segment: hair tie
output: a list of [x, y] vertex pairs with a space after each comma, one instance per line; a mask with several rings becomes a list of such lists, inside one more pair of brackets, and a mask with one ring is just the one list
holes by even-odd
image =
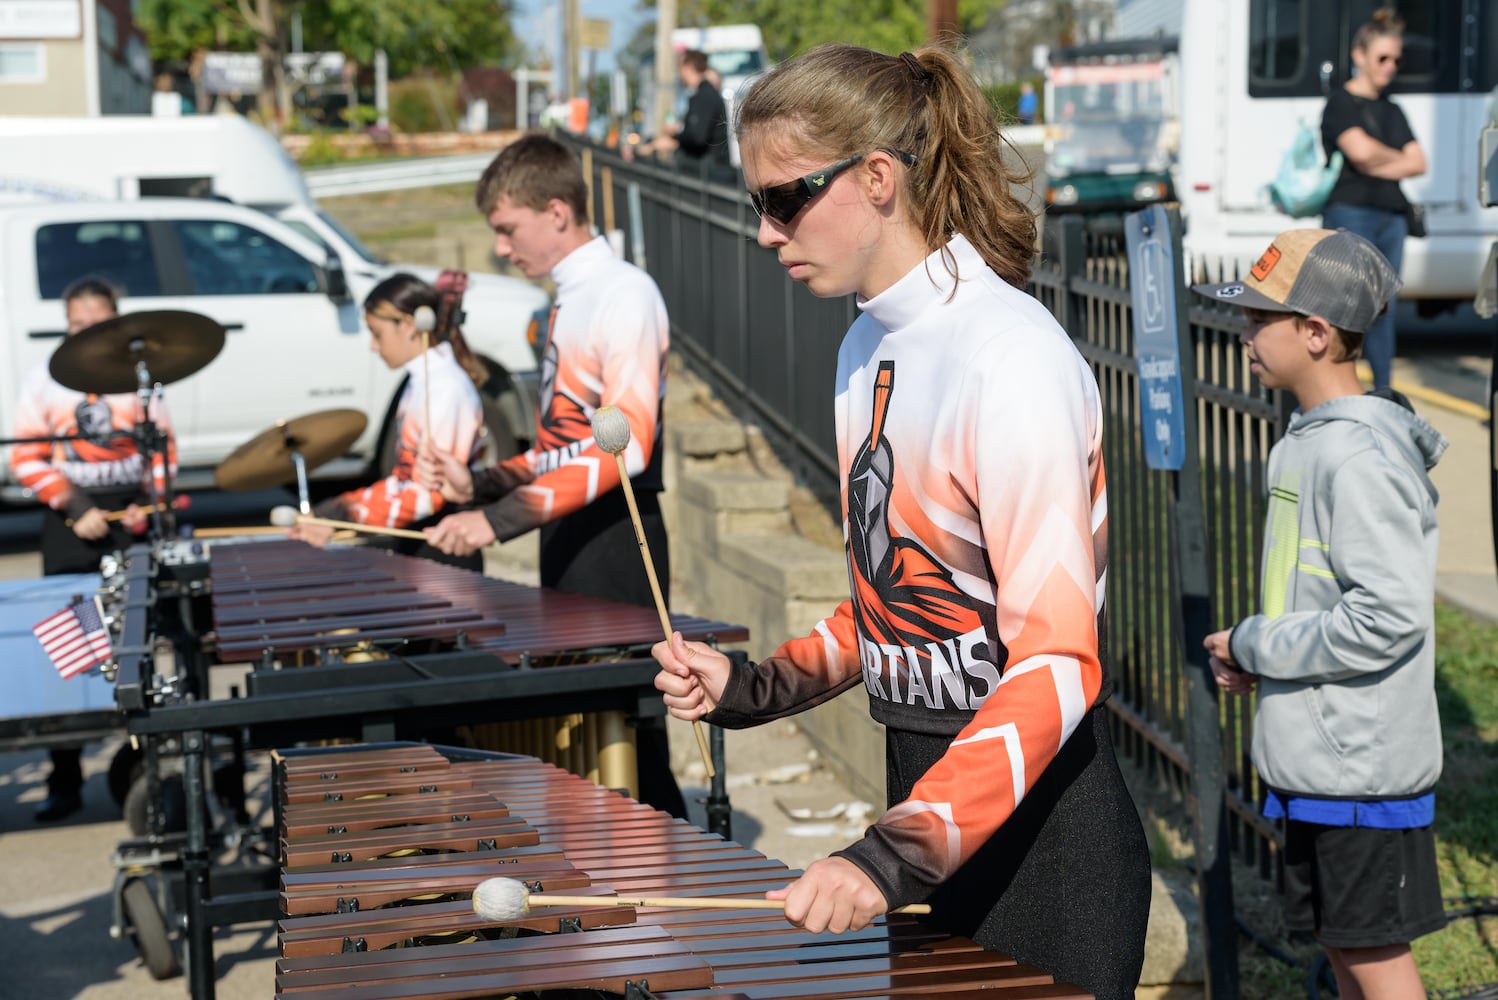
[[930, 80], [930, 74], [913, 53], [906, 51], [899, 54], [899, 58], [910, 70], [917, 82], [926, 83]]

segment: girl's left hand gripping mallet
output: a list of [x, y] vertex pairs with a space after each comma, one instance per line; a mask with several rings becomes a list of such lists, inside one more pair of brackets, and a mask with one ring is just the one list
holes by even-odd
[[[614, 456], [653, 597], [667, 644], [671, 641], [672, 629], [651, 556], [623, 455], [631, 439], [631, 430], [626, 415], [615, 406], [603, 406], [596, 410], [591, 421], [594, 438], [600, 449]], [[692, 726], [708, 778], [716, 775], [705, 733], [699, 720], [692, 720]]]

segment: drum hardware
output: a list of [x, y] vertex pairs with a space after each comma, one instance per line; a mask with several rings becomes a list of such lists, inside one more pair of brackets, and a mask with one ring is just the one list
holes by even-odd
[[[165, 435], [152, 418], [152, 403], [162, 400], [164, 385], [179, 381], [201, 370], [223, 350], [226, 332], [221, 324], [201, 314], [178, 310], [160, 310], [119, 315], [67, 337], [52, 355], [47, 368], [55, 382], [79, 392], [102, 395], [135, 392], [141, 409], [133, 432], [145, 470], [151, 498], [150, 522], [156, 537], [163, 538], [171, 534], [174, 498], [171, 471]], [[159, 456], [164, 466], [162, 485], [158, 487], [154, 463]]]
[[316, 412], [289, 420], [281, 420], [239, 447], [217, 467], [214, 478], [216, 487], [230, 491], [251, 491], [296, 483], [300, 513], [311, 515], [307, 478], [309, 472], [346, 453], [365, 430], [369, 419], [362, 411], [344, 408]]

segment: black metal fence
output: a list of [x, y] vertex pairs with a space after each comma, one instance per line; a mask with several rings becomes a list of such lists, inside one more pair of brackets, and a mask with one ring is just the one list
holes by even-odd
[[[583, 148], [592, 184], [594, 218], [601, 226], [625, 230], [627, 255], [655, 276], [669, 308], [674, 344], [732, 407], [767, 430], [795, 471], [828, 496], [837, 494], [832, 402], [837, 348], [856, 311], [852, 298], [818, 299], [787, 278], [774, 253], [756, 246], [757, 220], [741, 189], [717, 185], [652, 164], [626, 162], [607, 149]], [[1087, 233], [1079, 220], [1049, 224], [1031, 289], [1061, 322], [1097, 374], [1105, 416], [1105, 459], [1109, 498], [1108, 653], [1118, 692], [1112, 700], [1117, 744], [1124, 755], [1183, 794], [1189, 794], [1180, 609], [1172, 597], [1173, 524], [1168, 473], [1149, 470], [1144, 461], [1126, 253], [1121, 238]], [[1256, 610], [1264, 515], [1267, 456], [1289, 417], [1288, 399], [1256, 384], [1238, 338], [1242, 323], [1236, 311], [1202, 304], [1189, 311], [1193, 365], [1213, 621], [1226, 628]], [[1239, 857], [1274, 875], [1278, 833], [1259, 813], [1263, 793], [1250, 760], [1252, 699], [1228, 698], [1220, 705], [1231, 841]]]

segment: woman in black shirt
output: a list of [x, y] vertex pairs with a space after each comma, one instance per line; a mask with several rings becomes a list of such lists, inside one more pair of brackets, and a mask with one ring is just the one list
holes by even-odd
[[[1409, 203], [1399, 187], [1399, 180], [1425, 173], [1425, 156], [1400, 108], [1383, 95], [1398, 71], [1402, 53], [1403, 20], [1390, 8], [1382, 8], [1355, 34], [1351, 54], [1357, 72], [1342, 88], [1330, 94], [1322, 118], [1322, 139], [1328, 156], [1340, 149], [1345, 162], [1322, 214], [1323, 225], [1329, 229], [1347, 229], [1370, 240], [1398, 271], [1401, 267]], [[1388, 310], [1366, 333], [1364, 352], [1373, 370], [1375, 388], [1388, 387], [1395, 346], [1392, 300]]]

